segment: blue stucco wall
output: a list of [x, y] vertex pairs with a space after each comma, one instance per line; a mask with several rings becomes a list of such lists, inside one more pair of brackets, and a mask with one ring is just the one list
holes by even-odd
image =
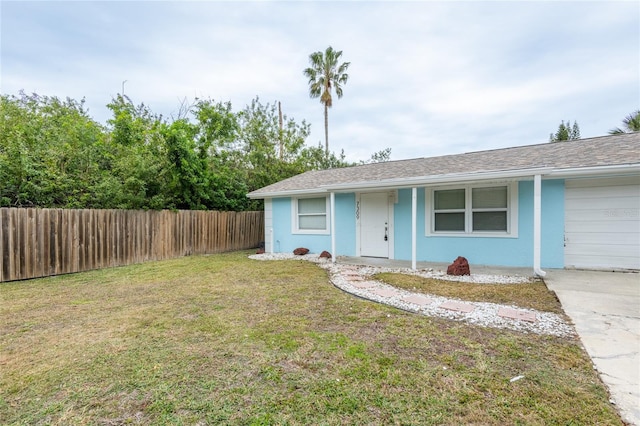
[[[331, 235], [297, 234], [292, 234], [291, 198], [277, 198], [272, 200], [274, 237], [274, 253], [291, 253], [295, 248], [302, 247], [308, 248], [311, 253], [320, 253], [325, 250], [331, 252]], [[355, 194], [336, 194], [336, 233], [339, 237], [337, 241], [337, 255], [343, 255], [354, 256], [356, 247]]]
[[[564, 268], [564, 234], [565, 212], [565, 180], [550, 180], [542, 182], [542, 206], [541, 219], [542, 223], [541, 238], [542, 245], [541, 250], [541, 266], [549, 268]], [[533, 188], [533, 182], [530, 182], [531, 188]]]
[[354, 193], [348, 194], [336, 194], [336, 234], [338, 237], [336, 241], [336, 247], [337, 255], [356, 256], [356, 219], [355, 215], [356, 205], [356, 198]]
[[[450, 263], [458, 256], [465, 256], [471, 264], [529, 267], [533, 265], [533, 181], [518, 182], [518, 238], [506, 237], [447, 237], [425, 236], [425, 190], [420, 187], [417, 192], [417, 261], [445, 262]], [[542, 184], [542, 226], [541, 241], [542, 247], [541, 266], [549, 268], [563, 268], [564, 261], [564, 180], [544, 180]], [[398, 202], [394, 207], [395, 227], [394, 231], [395, 245], [395, 259], [411, 260], [411, 189], [399, 190]]]
[[[530, 267], [533, 265], [533, 181], [523, 181], [518, 183], [518, 237], [438, 237], [425, 235], [425, 189], [420, 187], [417, 191], [417, 261], [450, 262], [458, 256], [465, 256], [471, 264]], [[542, 246], [541, 267], [546, 268], [564, 268], [564, 180], [543, 180], [542, 185], [542, 225], [541, 242]], [[286, 198], [273, 199], [274, 252], [291, 252], [298, 247], [307, 247], [313, 253], [319, 253], [324, 250], [331, 251], [331, 236], [325, 235], [291, 234], [291, 198]], [[355, 194], [336, 194], [336, 255], [356, 256], [356, 239]], [[394, 259], [411, 260], [411, 189], [398, 190], [398, 201], [394, 206]]]

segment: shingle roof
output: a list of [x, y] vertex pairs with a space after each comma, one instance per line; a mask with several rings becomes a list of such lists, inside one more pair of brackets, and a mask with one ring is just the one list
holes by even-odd
[[339, 186], [369, 182], [387, 181], [416, 178], [425, 178], [446, 175], [525, 170], [539, 168], [545, 168], [555, 170], [640, 164], [640, 132], [553, 143], [548, 143], [458, 154], [378, 163], [342, 168], [306, 172], [249, 193], [250, 198], [261, 198], [276, 194], [314, 190], [322, 187]]

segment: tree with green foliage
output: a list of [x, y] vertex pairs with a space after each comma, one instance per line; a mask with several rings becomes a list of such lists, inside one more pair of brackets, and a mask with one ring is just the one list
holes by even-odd
[[308, 79], [310, 98], [320, 98], [320, 102], [324, 105], [325, 149], [325, 154], [329, 156], [328, 127], [328, 108], [332, 107], [333, 103], [332, 91], [335, 91], [336, 96], [340, 99], [343, 95], [342, 85], [347, 83], [349, 76], [346, 72], [351, 62], [339, 63], [342, 55], [342, 51], [335, 51], [330, 45], [324, 52], [320, 51], [312, 53], [309, 57], [311, 66], [303, 70], [304, 74]]
[[210, 100], [197, 100], [192, 113], [198, 126], [197, 139], [197, 147], [200, 158], [206, 161], [206, 173], [208, 178], [209, 204], [210, 208], [218, 210], [235, 211], [247, 210], [249, 206], [249, 201], [246, 195], [248, 191], [246, 184], [242, 161], [237, 152], [237, 140], [240, 127], [237, 114], [233, 112], [231, 102], [217, 102]]
[[198, 99], [195, 104], [191, 112], [195, 119], [198, 127], [197, 138], [197, 145], [200, 157], [214, 156], [221, 151], [230, 149], [235, 141], [239, 127], [238, 123], [237, 116], [232, 110], [232, 106], [230, 102], [216, 102], [210, 99], [206, 100]]
[[616, 127], [608, 132], [612, 135], [625, 133], [640, 132], [640, 110], [636, 110], [636, 111], [630, 114], [622, 120], [624, 127], [622, 128]]
[[109, 131], [102, 157], [102, 175], [97, 193], [99, 202], [104, 208], [147, 209], [175, 208], [175, 202], [168, 190], [171, 186], [172, 179], [164, 131], [166, 125], [161, 116], [156, 115], [144, 104], [135, 106], [129, 97], [119, 95], [106, 106], [113, 112], [113, 117], [107, 121]]
[[[261, 208], [261, 201], [246, 198], [248, 192], [306, 171], [349, 166], [343, 151], [338, 156], [320, 145], [308, 147], [305, 143], [310, 131], [309, 124], [281, 115], [276, 103], [263, 104], [257, 97], [241, 111], [233, 112], [231, 104], [199, 99], [181, 110], [178, 118], [163, 119], [143, 104], [135, 105], [129, 97], [117, 95], [107, 106], [113, 114], [104, 127], [90, 118], [82, 102], [22, 93], [18, 96], [0, 95], [0, 207], [155, 209], [207, 209], [240, 211]], [[368, 162], [387, 161], [390, 153], [389, 149], [373, 154]]]
[[191, 210], [203, 210], [210, 206], [209, 182], [206, 164], [206, 158], [199, 157], [195, 139], [197, 132], [197, 126], [184, 119], [179, 119], [164, 127], [162, 132], [166, 146], [171, 179], [169, 189], [175, 208]]
[[17, 96], [0, 95], [0, 190], [0, 206], [15, 207], [49, 206], [68, 207], [92, 206], [95, 198], [95, 187], [98, 181], [100, 149], [104, 138], [103, 128], [89, 117], [84, 107], [84, 100], [78, 102], [68, 98], [64, 100], [54, 97], [40, 96], [36, 94], [27, 95], [22, 92]]
[[391, 152], [391, 148], [386, 148], [380, 151], [379, 151], [372, 154], [369, 160], [360, 162], [361, 164], [365, 164], [380, 163], [390, 161]]
[[304, 171], [317, 170], [323, 170], [335, 168], [348, 167], [355, 165], [356, 164], [346, 161], [347, 160], [343, 149], [339, 155], [337, 155], [331, 151], [328, 155], [320, 142], [317, 146], [306, 147], [300, 151], [300, 155], [297, 160], [297, 162]]
[[251, 191], [305, 171], [297, 160], [308, 136], [310, 127], [306, 122], [298, 123], [283, 115], [283, 126], [280, 128], [278, 108], [276, 103], [261, 104], [259, 98], [255, 98], [250, 104], [237, 114], [239, 122], [238, 144], [237, 149], [243, 160], [247, 187]]
[[570, 120], [565, 124], [563, 120], [557, 130], [555, 134], [550, 134], [549, 142], [555, 142], [580, 139], [580, 132], [579, 127], [577, 121], [575, 121], [572, 126]]

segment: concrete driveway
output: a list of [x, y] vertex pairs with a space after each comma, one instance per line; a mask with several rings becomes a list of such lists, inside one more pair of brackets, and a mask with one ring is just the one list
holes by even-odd
[[608, 386], [612, 399], [624, 420], [630, 424], [640, 426], [640, 273], [604, 272], [567, 270], [548, 270], [545, 279], [547, 286], [556, 293], [566, 313], [572, 320], [583, 344], [591, 358], [603, 382]]

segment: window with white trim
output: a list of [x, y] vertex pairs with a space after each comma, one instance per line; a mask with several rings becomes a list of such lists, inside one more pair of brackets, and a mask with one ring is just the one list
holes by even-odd
[[315, 198], [296, 198], [292, 199], [293, 233], [325, 234], [329, 232], [328, 219], [329, 204], [328, 197], [319, 197]]
[[469, 185], [461, 187], [445, 188], [437, 188], [428, 190], [427, 205], [427, 235], [499, 236], [517, 236], [517, 183], [503, 185], [478, 186]]

